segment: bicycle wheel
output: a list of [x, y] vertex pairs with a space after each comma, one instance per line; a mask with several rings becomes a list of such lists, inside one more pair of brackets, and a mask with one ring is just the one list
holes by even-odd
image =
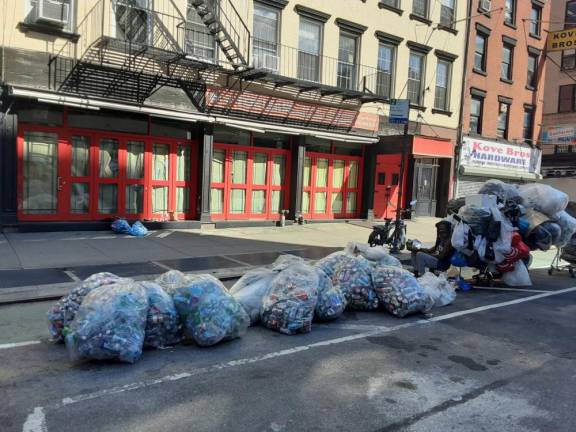
[[375, 231], [373, 231], [370, 235], [368, 241], [369, 245], [372, 247], [378, 245], [379, 245], [380, 237], [379, 233]]

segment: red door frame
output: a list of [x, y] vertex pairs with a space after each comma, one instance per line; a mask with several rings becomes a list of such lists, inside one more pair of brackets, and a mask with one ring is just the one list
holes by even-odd
[[[283, 191], [282, 209], [286, 209], [289, 201], [291, 154], [289, 150], [252, 146], [244, 146], [232, 144], [228, 144], [214, 143], [214, 150], [223, 150], [225, 153], [224, 176], [224, 182], [220, 183], [211, 182], [211, 188], [223, 189], [224, 193], [223, 213], [211, 215], [212, 219], [217, 220], [244, 220], [248, 219], [261, 220], [276, 220], [280, 218], [280, 215], [272, 209], [272, 191]], [[232, 156], [233, 152], [247, 152], [246, 182], [242, 184], [232, 184], [232, 166], [233, 160]], [[253, 170], [254, 156], [256, 153], [267, 154], [266, 185], [253, 185]], [[240, 214], [232, 214], [230, 211], [230, 198], [232, 189], [242, 189], [246, 191], [245, 206], [245, 212]], [[257, 213], [252, 213], [252, 190], [266, 190], [266, 208], [265, 213], [261, 214]], [[282, 185], [273, 185], [273, 158], [278, 155], [284, 156], [284, 180]]]
[[[357, 218], [360, 213], [363, 171], [363, 158], [359, 156], [352, 156], [327, 153], [306, 152], [305, 157], [311, 159], [310, 172], [310, 185], [303, 185], [303, 192], [309, 192], [309, 212], [302, 215], [308, 219], [327, 219], [350, 218]], [[328, 174], [327, 187], [317, 187], [317, 159], [328, 159]], [[344, 179], [344, 184], [342, 188], [335, 188], [333, 185], [333, 172], [335, 160], [342, 160], [345, 162]], [[316, 192], [324, 192], [327, 194], [326, 213], [315, 213], [315, 196]], [[342, 212], [337, 214], [332, 213], [332, 194], [342, 192], [343, 201], [342, 206]], [[358, 163], [358, 169], [355, 189], [348, 186], [350, 170], [350, 162], [354, 161]], [[356, 192], [356, 208], [354, 212], [347, 212], [347, 197], [349, 192]]]
[[[153, 215], [151, 198], [152, 188], [152, 158], [151, 151], [153, 143], [170, 144], [169, 197], [169, 212], [176, 211], [176, 186], [188, 185], [190, 189], [189, 202], [189, 212], [185, 214], [176, 214], [177, 219], [192, 219], [196, 217], [197, 178], [196, 173], [198, 165], [197, 156], [197, 141], [163, 137], [96, 130], [46, 126], [26, 123], [21, 123], [18, 128], [17, 151], [18, 218], [22, 221], [79, 221], [100, 220], [118, 216], [119, 217], [147, 219], [164, 219], [164, 216]], [[58, 211], [54, 214], [31, 215], [23, 213], [24, 161], [24, 136], [25, 132], [35, 132], [56, 133], [58, 137], [58, 159], [57, 174], [61, 188], [58, 192]], [[104, 138], [116, 139], [119, 143], [118, 156], [119, 169], [117, 178], [99, 178], [99, 141]], [[72, 149], [71, 136], [83, 136], [89, 138], [90, 150], [89, 177], [71, 177]], [[145, 143], [144, 179], [126, 179], [126, 164], [127, 158], [126, 147], [127, 141], [137, 141]], [[113, 214], [98, 214], [98, 188], [99, 184], [118, 184], [117, 212]], [[89, 212], [85, 214], [70, 214], [70, 205], [71, 187], [72, 183], [89, 183]], [[127, 214], [125, 210], [125, 188], [127, 184], [144, 184], [144, 204], [143, 213], [138, 215]], [[176, 182], [177, 158], [176, 152], [179, 145], [190, 146], [190, 179], [186, 182]]]

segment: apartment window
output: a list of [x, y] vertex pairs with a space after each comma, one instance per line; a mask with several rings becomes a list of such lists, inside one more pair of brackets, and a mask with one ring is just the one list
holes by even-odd
[[449, 109], [449, 101], [450, 97], [449, 92], [451, 76], [451, 71], [452, 63], [444, 60], [438, 60], [436, 75], [436, 81], [435, 100], [434, 107], [439, 110], [448, 111]]
[[562, 70], [571, 70], [576, 68], [576, 52], [575, 48], [570, 50], [566, 50], [562, 51], [561, 66]]
[[441, 0], [440, 20], [440, 24], [445, 27], [454, 28], [455, 6], [455, 0]]
[[320, 82], [320, 63], [323, 25], [320, 22], [305, 18], [300, 18], [299, 41], [298, 74], [299, 79], [316, 82]]
[[214, 59], [216, 52], [215, 39], [213, 34], [208, 29], [197, 12], [196, 8], [189, 2], [187, 9], [187, 19], [185, 35], [185, 49], [186, 53], [199, 57], [209, 59]]
[[340, 88], [353, 90], [356, 89], [357, 73], [357, 64], [358, 54], [359, 36], [341, 32], [339, 40], [338, 72], [337, 75], [337, 86]]
[[266, 69], [274, 72], [278, 71], [279, 65], [278, 46], [280, 13], [277, 9], [265, 6], [256, 2], [254, 5], [253, 30], [254, 39], [253, 46], [253, 61], [256, 68]]
[[538, 71], [538, 63], [539, 57], [535, 54], [528, 54], [527, 81], [527, 86], [531, 88], [536, 88]]
[[412, 104], [420, 106], [423, 101], [422, 88], [424, 72], [424, 63], [425, 55], [411, 50], [409, 58], [409, 64], [407, 90], [408, 98]]
[[559, 103], [558, 112], [563, 113], [568, 112], [572, 112], [576, 111], [575, 91], [576, 85], [564, 85], [559, 87]]
[[400, 0], [380, 0], [380, 3], [395, 8], [400, 8]]
[[541, 31], [541, 22], [542, 10], [540, 6], [532, 4], [530, 15], [530, 35], [533, 36], [540, 37]]
[[509, 116], [510, 106], [508, 103], [500, 101], [499, 104], [498, 118], [497, 129], [497, 138], [508, 139]]
[[413, 0], [413, 5], [412, 12], [413, 14], [424, 18], [428, 18], [428, 6], [429, 0]]
[[524, 110], [523, 125], [523, 138], [526, 143], [532, 143], [533, 137], [534, 112], [534, 108], [526, 106]]
[[480, 97], [474, 96], [471, 98], [470, 117], [470, 133], [474, 134], [481, 135], [482, 131], [482, 125], [483, 107], [484, 99]]
[[376, 89], [377, 94], [386, 98], [393, 98], [394, 69], [395, 67], [396, 47], [390, 44], [380, 43], [379, 47], [378, 62], [378, 67]]
[[572, 0], [574, 1], [568, 1], [566, 4], [565, 18], [565, 22], [564, 26], [565, 28], [569, 28], [576, 27], [576, 0]]
[[[43, 13], [44, 17], [48, 17], [52, 20], [64, 23], [63, 30], [70, 32], [73, 30], [74, 8], [74, 0], [52, 0], [49, 2], [45, 2], [45, 5]], [[41, 0], [28, 0], [26, 3], [26, 23], [35, 24], [40, 16], [40, 11], [39, 4]]]
[[152, 42], [152, 27], [151, 18], [152, 0], [143, 0], [139, 2], [133, 2], [129, 0], [118, 0], [115, 5], [116, 37], [134, 43], [144, 44]]
[[514, 25], [515, 21], [516, 7], [516, 0], [506, 0], [505, 2], [504, 13], [504, 19], [505, 23], [512, 25]]
[[501, 68], [501, 79], [509, 81], [513, 80], [512, 79], [512, 74], [513, 54], [514, 49], [511, 45], [505, 44], [503, 46], [503, 50]]
[[474, 69], [479, 71], [486, 72], [486, 62], [487, 40], [487, 36], [482, 33], [477, 33], [476, 38], [475, 48], [475, 52]]

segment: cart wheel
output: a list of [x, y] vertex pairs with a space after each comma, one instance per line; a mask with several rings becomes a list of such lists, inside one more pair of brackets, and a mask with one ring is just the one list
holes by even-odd
[[553, 274], [553, 270], [554, 269], [550, 268], [548, 270], [548, 275], [552, 275]]

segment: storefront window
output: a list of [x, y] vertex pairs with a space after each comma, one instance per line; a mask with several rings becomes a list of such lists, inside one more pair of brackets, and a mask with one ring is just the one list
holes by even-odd
[[245, 213], [246, 191], [243, 189], [232, 189], [230, 197], [230, 212], [233, 214], [241, 214]]
[[304, 161], [303, 185], [304, 186], [310, 186], [311, 184], [311, 159], [307, 156]]
[[143, 212], [144, 190], [144, 186], [138, 184], [126, 185], [126, 201], [125, 210], [127, 214], [138, 214]]
[[267, 178], [267, 163], [268, 161], [267, 154], [259, 153], [254, 154], [253, 167], [253, 184], [258, 185], [265, 185]]
[[232, 182], [235, 184], [246, 184], [247, 159], [247, 152], [235, 151], [233, 154], [232, 177]]
[[339, 189], [343, 187], [344, 183], [345, 161], [341, 160], [336, 160], [334, 161], [333, 170], [333, 187]]
[[169, 160], [170, 150], [168, 145], [162, 144], [153, 144], [153, 180], [158, 180], [167, 181], [169, 177]]
[[129, 141], [127, 144], [127, 177], [131, 179], [140, 179], [144, 178], [144, 143], [139, 141]]
[[316, 187], [326, 187], [328, 184], [328, 159], [320, 158], [317, 159], [316, 176]]
[[57, 207], [57, 169], [58, 155], [57, 151], [58, 139], [58, 135], [53, 133], [33, 132], [26, 132], [24, 142], [24, 174], [23, 209], [26, 214], [52, 214], [56, 213]]
[[253, 133], [253, 140], [254, 146], [258, 147], [262, 147], [278, 149], [289, 149], [290, 143], [290, 139], [288, 136], [269, 132], [265, 134]]
[[189, 181], [191, 178], [191, 152], [189, 146], [185, 146], [179, 145], [177, 152], [177, 181]]
[[100, 184], [99, 190], [98, 212], [101, 214], [113, 214], [118, 212], [117, 200], [118, 194], [118, 188], [116, 184]]
[[71, 185], [70, 208], [71, 213], [76, 214], [87, 214], [89, 211], [89, 184], [85, 183], [74, 183]]
[[305, 191], [303, 192], [302, 203], [302, 211], [305, 215], [306, 214], [310, 212], [310, 192]]
[[332, 193], [332, 212], [335, 213], [341, 213], [343, 210], [343, 196], [342, 192], [337, 192], [339, 193]]
[[71, 144], [72, 144], [72, 157], [71, 172], [72, 176], [77, 177], [85, 177], [89, 175], [89, 157], [90, 143], [89, 138], [81, 136], [73, 136]]
[[348, 180], [348, 187], [351, 188], [356, 188], [358, 184], [358, 173], [359, 163], [356, 161], [351, 161], [350, 164], [350, 168]]
[[212, 163], [212, 177], [211, 181], [215, 183], [223, 183], [224, 181], [225, 156], [225, 151], [221, 150], [214, 150], [213, 154]]
[[327, 208], [326, 204], [326, 192], [317, 192], [315, 195], [315, 213], [319, 214], [323, 214], [326, 213]]
[[347, 195], [347, 203], [346, 207], [348, 213], [355, 213], [357, 210], [357, 193], [355, 192], [349, 192]]
[[273, 192], [272, 190], [272, 214], [276, 214], [280, 213], [283, 209], [283, 192], [278, 190], [274, 190]]
[[266, 190], [254, 190], [252, 193], [252, 213], [257, 214], [264, 214], [266, 210]]
[[160, 186], [156, 186], [158, 187], [153, 187], [152, 200], [152, 209], [153, 213], [164, 213], [168, 211], [168, 187]]
[[282, 185], [284, 181], [285, 165], [285, 160], [284, 156], [280, 155], [275, 155], [273, 158], [273, 172], [272, 185]]
[[190, 187], [177, 187], [176, 192], [176, 211], [179, 213], [189, 213], [190, 209], [189, 197], [190, 197]]
[[250, 134], [249, 132], [238, 129], [223, 127], [219, 127], [214, 129], [214, 142], [221, 144], [234, 144], [243, 145], [247, 146], [250, 145]]
[[100, 141], [99, 162], [99, 178], [117, 178], [119, 166], [118, 159], [118, 149], [119, 147], [118, 140], [114, 139], [103, 139]]
[[213, 188], [211, 190], [211, 199], [210, 204], [211, 210], [211, 214], [222, 214], [224, 211], [223, 205], [224, 201], [224, 193], [223, 189]]

